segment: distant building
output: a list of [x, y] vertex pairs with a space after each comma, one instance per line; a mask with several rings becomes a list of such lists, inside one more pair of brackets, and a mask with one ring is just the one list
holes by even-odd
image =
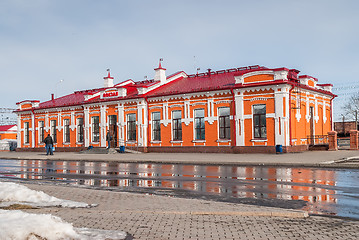
[[358, 127], [356, 121], [346, 121], [344, 122], [334, 122], [334, 130], [337, 132], [338, 136], [349, 136], [350, 134], [350, 130], [358, 130]]
[[203, 73], [189, 75], [182, 71], [166, 76], [166, 69], [160, 65], [155, 70], [154, 79], [136, 82], [130, 79], [117, 84], [113, 83], [114, 78], [109, 74], [104, 79], [104, 87], [76, 92], [68, 95], [40, 103], [37, 99], [18, 102], [18, 145], [21, 150], [30, 150], [43, 149], [44, 145], [42, 141], [47, 134], [52, 134], [57, 151], [76, 151], [89, 147], [106, 147], [106, 134], [109, 130], [113, 138], [111, 145], [115, 147], [122, 146], [135, 147], [142, 151], [159, 152], [275, 152], [277, 146], [282, 146], [284, 152], [299, 151], [306, 150], [314, 135], [325, 135], [332, 130], [332, 101], [334, 97], [331, 84], [319, 84], [317, 79], [308, 75], [298, 76], [299, 71], [294, 69], [280, 68], [271, 69], [260, 66], [252, 66], [215, 71], [209, 70]]
[[17, 137], [17, 125], [3, 125], [1, 126], [0, 127], [0, 140], [7, 139], [16, 139]]

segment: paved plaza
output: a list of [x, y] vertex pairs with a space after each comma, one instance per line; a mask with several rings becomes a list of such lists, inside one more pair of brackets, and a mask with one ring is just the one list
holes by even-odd
[[81, 209], [55, 208], [49, 208], [25, 210], [34, 213], [48, 213], [58, 216], [77, 227], [85, 227], [112, 230], [124, 230], [136, 239], [156, 239], [160, 240], [175, 239], [281, 239], [359, 239], [359, 222], [334, 218], [307, 216], [306, 212], [266, 207], [209, 201], [194, 199], [187, 199], [139, 194], [116, 192], [64, 186], [26, 184], [30, 189], [41, 190], [48, 194], [59, 198], [90, 203], [99, 203], [97, 207]]
[[[43, 191], [48, 194], [59, 198], [82, 202], [100, 204], [96, 207], [83, 209], [79, 208], [72, 209], [51, 207], [47, 208], [25, 210], [34, 213], [48, 213], [58, 216], [77, 227], [85, 227], [101, 229], [126, 231], [134, 239], [184, 239], [326, 239], [359, 239], [359, 221], [335, 218], [312, 216], [303, 211], [250, 205], [244, 204], [219, 202], [196, 199], [189, 199], [143, 194], [110, 191], [62, 185], [38, 184], [34, 182], [25, 184], [29, 188]], [[359, 151], [343, 151], [325, 152], [309, 152], [290, 154], [200, 154], [191, 153], [175, 154], [158, 153], [92, 154], [66, 153], [59, 152], [50, 157], [38, 152], [0, 152], [0, 158], [7, 159], [36, 159], [106, 161], [164, 163], [215, 164], [294, 166], [354, 167], [358, 168]]]

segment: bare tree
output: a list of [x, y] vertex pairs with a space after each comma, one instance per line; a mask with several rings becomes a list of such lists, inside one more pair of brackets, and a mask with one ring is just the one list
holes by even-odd
[[348, 116], [348, 118], [353, 119], [356, 121], [358, 121], [359, 103], [359, 93], [357, 93], [357, 94], [350, 97], [347, 102], [344, 106], [343, 108], [346, 116]]

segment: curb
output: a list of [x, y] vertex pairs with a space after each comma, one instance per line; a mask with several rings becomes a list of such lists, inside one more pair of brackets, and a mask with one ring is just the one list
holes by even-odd
[[138, 213], [159, 214], [164, 214], [185, 215], [217, 215], [238, 216], [243, 216], [264, 217], [275, 217], [296, 218], [308, 218], [309, 216], [308, 212], [304, 211], [294, 210], [292, 211], [287, 211], [289, 212], [281, 211], [283, 212], [261, 211], [263, 212], [255, 211], [251, 211], [229, 212], [207, 211], [203, 212], [191, 211], [187, 212], [183, 211], [117, 211], [120, 213]]

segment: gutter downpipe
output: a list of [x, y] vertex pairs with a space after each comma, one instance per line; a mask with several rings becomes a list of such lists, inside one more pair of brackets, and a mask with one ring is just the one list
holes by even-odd
[[333, 101], [336, 96], [337, 95], [332, 95], [332, 98], [330, 100], [330, 106], [331, 110], [330, 108], [331, 112], [330, 116], [331, 122], [331, 131], [334, 131], [333, 120]]
[[149, 137], [150, 133], [149, 135], [150, 128], [149, 123], [149, 108], [148, 99], [146, 95], [144, 98], [146, 103], [147, 109], [147, 135], [146, 140], [147, 138], [146, 150], [147, 148], [146, 152], [148, 152], [149, 144], [150, 142]]
[[292, 85], [291, 89], [289, 91], [289, 134], [290, 146], [292, 146], [292, 126], [291, 122], [292, 120], [292, 116], [291, 111], [292, 113], [291, 102], [291, 93], [295, 86], [293, 83], [289, 82], [290, 84], [291, 85]]
[[33, 106], [31, 110], [32, 114], [32, 118], [31, 122], [32, 128], [32, 144], [33, 148], [36, 148], [36, 140], [35, 142], [36, 134], [35, 120], [35, 116], [34, 109]]
[[233, 128], [234, 134], [233, 145], [231, 146], [235, 147], [236, 145], [236, 117], [235, 119], [236, 113], [235, 99], [235, 95], [232, 87], [231, 89], [230, 89], [233, 96], [232, 97], [233, 116], [233, 123], [234, 121], [233, 125], [234, 126]]

